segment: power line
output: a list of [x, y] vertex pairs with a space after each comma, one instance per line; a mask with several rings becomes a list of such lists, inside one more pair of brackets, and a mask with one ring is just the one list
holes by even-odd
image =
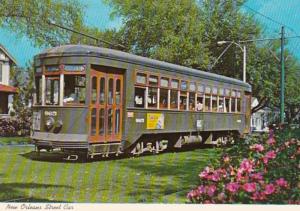
[[248, 9], [261, 16], [279, 25], [284, 26], [287, 28], [288, 28], [296, 34], [295, 30], [291, 27], [283, 23], [273, 19], [273, 18], [270, 17], [258, 11], [253, 9], [253, 8], [250, 7], [245, 4], [241, 5]]

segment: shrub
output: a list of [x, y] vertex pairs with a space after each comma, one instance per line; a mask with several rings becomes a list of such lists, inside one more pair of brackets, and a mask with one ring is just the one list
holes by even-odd
[[29, 109], [25, 109], [20, 112], [19, 112], [17, 116], [9, 118], [6, 118], [0, 119], [0, 136], [10, 137], [13, 136], [27, 136], [30, 134], [31, 118], [31, 113]]
[[262, 136], [256, 138], [252, 137], [245, 140], [239, 140], [235, 145], [228, 149], [224, 149], [221, 157], [219, 163], [205, 168], [199, 175], [200, 179], [200, 183], [198, 187], [190, 191], [187, 196], [190, 202], [197, 203], [262, 203], [285, 204], [300, 204], [299, 177], [299, 169], [300, 141], [294, 138], [287, 140], [277, 135], [275, 137], [271, 129], [270, 137]]

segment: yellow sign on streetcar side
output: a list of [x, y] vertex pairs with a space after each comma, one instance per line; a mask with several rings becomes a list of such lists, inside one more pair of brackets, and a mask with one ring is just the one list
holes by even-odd
[[160, 113], [147, 113], [147, 129], [164, 129], [164, 114]]

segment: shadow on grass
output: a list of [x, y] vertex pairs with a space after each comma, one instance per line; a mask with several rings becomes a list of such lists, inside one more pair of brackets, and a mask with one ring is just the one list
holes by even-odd
[[63, 201], [55, 201], [47, 199], [42, 198], [38, 198], [26, 195], [23, 191], [23, 190], [30, 189], [51, 188], [64, 188], [73, 189], [73, 186], [61, 185], [41, 184], [37, 183], [2, 183], [0, 186], [0, 202], [65, 202]]
[[[122, 154], [118, 156], [112, 156], [108, 158], [104, 158], [101, 156], [96, 156], [92, 159], [88, 159], [83, 155], [79, 155], [79, 159], [76, 161], [69, 161], [64, 159], [68, 156], [67, 155], [66, 153], [55, 151], [57, 152], [40, 152], [32, 151], [27, 153], [19, 154], [19, 155], [27, 159], [38, 161], [47, 162], [68, 163], [74, 163], [93, 162], [97, 162], [113, 160], [121, 160], [133, 157], [131, 154]], [[198, 145], [184, 146], [183, 148], [179, 149], [169, 149], [163, 152], [158, 153], [161, 154], [177, 152], [177, 153], [191, 151], [198, 149], [206, 149], [213, 148], [216, 146], [212, 145], [207, 144], [203, 145]], [[140, 157], [155, 156], [155, 154], [153, 153], [146, 153], [142, 155], [136, 156], [135, 157]]]

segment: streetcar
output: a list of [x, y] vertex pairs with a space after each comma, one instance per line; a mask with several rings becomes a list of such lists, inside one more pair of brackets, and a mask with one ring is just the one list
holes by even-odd
[[138, 155], [149, 152], [158, 153], [170, 148], [177, 148], [194, 143], [203, 143], [233, 134], [240, 136], [247, 134], [250, 130], [251, 100], [251, 86], [247, 83], [236, 79], [131, 54], [116, 50], [86, 45], [64, 45], [48, 49], [34, 57], [36, 94], [34, 98], [32, 131], [31, 138], [37, 150], [60, 150], [76, 157], [77, 152], [83, 153], [92, 158], [97, 155], [105, 157], [114, 156], [126, 153], [133, 155]]

